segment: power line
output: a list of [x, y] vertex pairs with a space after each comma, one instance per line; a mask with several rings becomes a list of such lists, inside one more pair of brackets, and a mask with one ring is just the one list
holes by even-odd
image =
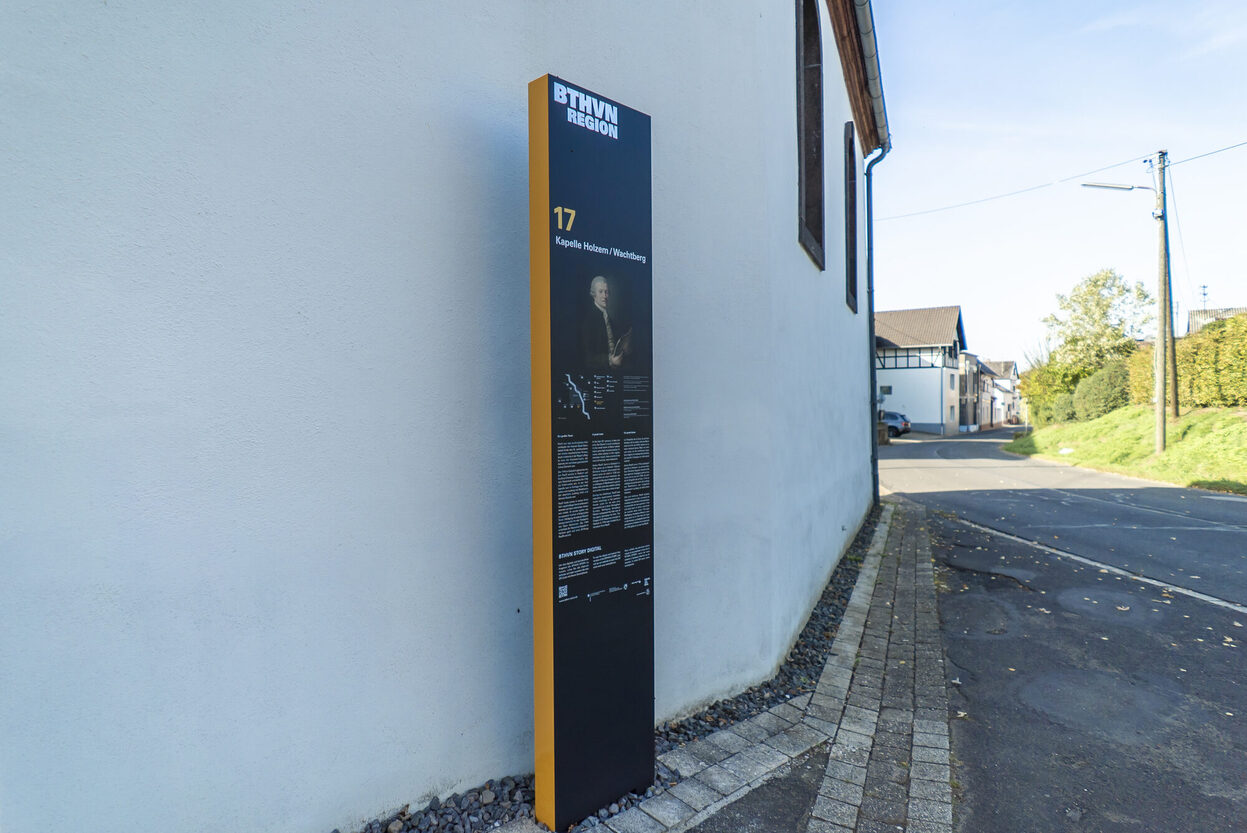
[[1179, 161], [1170, 163], [1169, 167], [1220, 153], [1237, 148], [1247, 146], [1247, 141], [1243, 141], [1232, 145], [1187, 158]]
[[989, 202], [1039, 190], [1112, 169], [1148, 158], [1149, 157], [1145, 155], [1052, 181], [1005, 193], [951, 205], [881, 218], [877, 222], [906, 218], [941, 212]]
[[[1000, 194], [950, 205], [897, 215], [893, 215], [876, 219], [877, 223], [920, 216], [948, 211], [1021, 195], [1053, 186], [1150, 158], [1151, 153], [1117, 163], [1052, 181]], [[1231, 150], [1247, 146], [1247, 140], [1231, 145], [1203, 153], [1174, 162], [1167, 163], [1167, 167], [1171, 167]]]
[[1190, 306], [1193, 310], [1195, 291], [1191, 280], [1190, 269], [1180, 219], [1175, 180], [1170, 170], [1169, 175], [1170, 194], [1173, 201], [1173, 212], [1177, 229], [1183, 263], [1185, 280], [1190, 292]]
[[910, 213], [879, 218], [878, 222], [882, 222], [918, 216], [946, 211], [970, 206], [1014, 196], [1049, 187], [1055, 183], [1047, 183], [1033, 186], [1015, 191], [984, 198], [938, 208], [924, 210]]

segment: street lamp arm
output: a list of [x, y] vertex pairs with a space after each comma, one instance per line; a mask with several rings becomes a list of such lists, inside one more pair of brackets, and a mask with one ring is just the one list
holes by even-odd
[[1132, 190], [1145, 190], [1156, 191], [1152, 186], [1138, 185], [1131, 185], [1108, 183], [1097, 183], [1088, 182], [1081, 183], [1082, 187], [1129, 191]]
[[1121, 191], [1148, 190], [1155, 194], [1156, 204], [1152, 217], [1159, 221], [1159, 253], [1158, 330], [1154, 361], [1155, 453], [1160, 454], [1165, 450], [1166, 375], [1172, 375], [1174, 384], [1173, 408], [1174, 416], [1178, 417], [1178, 400], [1176, 354], [1174, 349], [1172, 325], [1171, 282], [1168, 252], [1168, 220], [1166, 212], [1165, 173], [1167, 162], [1167, 152], [1162, 150], [1157, 153], [1156, 161], [1159, 172], [1155, 187], [1141, 185], [1089, 182], [1080, 183], [1084, 187]]

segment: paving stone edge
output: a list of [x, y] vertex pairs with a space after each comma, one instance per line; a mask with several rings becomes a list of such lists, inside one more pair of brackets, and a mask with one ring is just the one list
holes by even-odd
[[[853, 831], [863, 799], [863, 784], [882, 707], [877, 701], [873, 710], [848, 702], [858, 666], [866, 673], [855, 684], [869, 688], [885, 670], [867, 658], [859, 658], [875, 588], [896, 511], [915, 512], [925, 527], [925, 510], [913, 504], [889, 499], [884, 507], [814, 693], [776, 706], [752, 718], [659, 756], [660, 760], [684, 780], [619, 815], [606, 819], [600, 826], [611, 833], [684, 833], [769, 781], [790, 771], [795, 763], [815, 747], [829, 742], [830, 757], [807, 830]], [[948, 712], [929, 542], [925, 534], [918, 536], [914, 593], [920, 602], [915, 625], [926, 650], [918, 667], [940, 678], [942, 684], [921, 691], [924, 707]], [[934, 833], [952, 833], [949, 763], [922, 763], [930, 778], [914, 778], [923, 783], [910, 788], [905, 805], [911, 829]], [[947, 717], [940, 726], [923, 725], [935, 731], [916, 733], [914, 746], [934, 754], [938, 748], [948, 749]], [[541, 829], [529, 820], [526, 828], [519, 819], [498, 829], [498, 833], [523, 833]], [[718, 797], [698, 807], [710, 794]]]
[[[788, 724], [763, 740], [755, 742], [736, 755], [748, 755], [751, 750], [778, 751], [785, 759], [703, 808], [671, 826], [654, 819], [666, 833], [683, 833], [770, 780], [790, 771], [794, 763], [811, 749], [834, 738], [843, 712], [856, 657], [860, 644], [881, 558], [887, 541], [895, 506], [888, 502], [883, 509], [816, 689], [803, 709], [797, 709], [789, 703], [781, 704], [746, 722], [752, 722], [769, 715]], [[614, 826], [610, 818], [605, 824], [616, 833], [633, 833], [624, 825]], [[784, 749], [777, 749], [778, 737], [794, 739], [794, 744]], [[644, 812], [650, 803], [670, 793], [667, 791], [638, 805]], [[688, 745], [711, 742], [709, 737]], [[682, 777], [690, 775], [674, 766]], [[799, 712], [799, 719], [793, 720], [794, 712]]]

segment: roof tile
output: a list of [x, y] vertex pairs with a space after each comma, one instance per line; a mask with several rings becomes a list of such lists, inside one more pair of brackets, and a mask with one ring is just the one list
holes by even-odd
[[887, 311], [877, 311], [875, 315], [875, 326], [877, 346], [888, 348], [956, 345], [960, 351], [966, 347], [959, 305], [941, 307]]

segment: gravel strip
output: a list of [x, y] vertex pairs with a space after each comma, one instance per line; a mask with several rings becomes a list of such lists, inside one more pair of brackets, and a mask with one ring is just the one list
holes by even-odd
[[743, 721], [790, 699], [814, 692], [858, 576], [861, 564], [870, 545], [879, 514], [877, 508], [869, 514], [835, 570], [787, 658], [774, 677], [731, 698], [719, 701], [699, 712], [681, 720], [658, 725], [655, 734], [656, 753], [661, 754], [690, 741], [705, 737], [723, 728]]
[[[690, 716], [661, 724], [655, 730], [655, 752], [660, 755], [739, 723], [793, 698], [806, 698], [815, 691], [879, 519], [880, 513], [877, 507], [871, 511], [838, 564], [796, 642], [774, 677], [733, 697], [721, 700]], [[489, 781], [475, 788], [440, 800], [435, 798], [421, 809], [411, 810], [409, 805], [386, 819], [375, 819], [366, 824], [358, 833], [483, 833], [514, 819], [533, 816], [534, 793], [533, 774], [524, 774]], [[654, 784], [642, 794], [628, 793], [571, 829], [580, 832], [603, 825], [605, 821], [639, 805], [642, 801], [682, 782], [679, 774], [657, 761]]]

